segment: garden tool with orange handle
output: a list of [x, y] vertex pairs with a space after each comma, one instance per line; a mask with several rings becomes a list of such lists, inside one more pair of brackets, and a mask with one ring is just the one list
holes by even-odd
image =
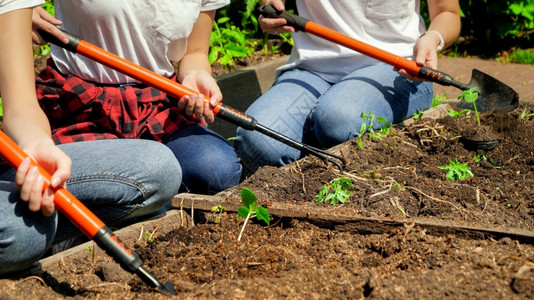
[[[188, 88], [175, 81], [165, 77], [109, 52], [90, 43], [70, 33], [63, 31], [69, 39], [69, 43], [65, 44], [50, 34], [40, 29], [39, 34], [46, 40], [71, 52], [77, 53], [122, 73], [147, 85], [162, 91], [178, 99], [187, 95], [197, 94], [194, 90]], [[328, 161], [332, 163], [342, 171], [346, 162], [344, 158], [340, 156], [315, 147], [310, 146], [299, 142], [292, 139], [258, 123], [254, 118], [220, 102], [218, 105], [212, 108], [214, 115], [232, 123], [247, 130], [253, 130], [257, 131], [283, 143], [301, 151], [318, 157], [324, 161]], [[209, 98], [204, 96], [205, 103], [209, 103]]]
[[[112, 230], [108, 227], [82, 203], [71, 193], [66, 188], [57, 188], [54, 192], [54, 204], [58, 211], [62, 213], [88, 237], [91, 239], [127, 271], [133, 274], [140, 276], [144, 282], [165, 294], [176, 294], [171, 281], [164, 284], [159, 281], [142, 266], [142, 261], [138, 255], [126, 246]], [[4, 157], [11, 167], [16, 169], [28, 155], [11, 139], [0, 129], [0, 155]], [[44, 178], [45, 183], [43, 190], [50, 186], [51, 176], [48, 172], [32, 160], [32, 165], [37, 167], [40, 173]]]
[[[478, 95], [476, 102], [477, 110], [483, 112], [488, 111], [494, 108], [500, 109], [504, 111], [510, 111], [516, 108], [518, 104], [518, 94], [510, 87], [498, 80], [476, 69], [472, 70], [472, 77], [468, 85], [455, 80], [449, 75], [437, 70], [423, 66], [416, 65], [416, 62], [383, 50], [311, 21], [303, 17], [283, 11], [279, 11], [271, 5], [264, 5], [259, 8], [261, 13], [264, 17], [275, 18], [284, 18], [288, 25], [297, 30], [312, 34], [327, 40], [338, 44], [393, 66], [397, 69], [404, 69], [410, 74], [446, 86], [452, 86], [460, 89], [464, 91], [474, 88]], [[462, 100], [458, 104], [459, 107], [463, 108], [474, 109], [473, 104]]]

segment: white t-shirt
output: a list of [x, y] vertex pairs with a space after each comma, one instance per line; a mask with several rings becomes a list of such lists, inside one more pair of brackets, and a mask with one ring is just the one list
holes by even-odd
[[[333, 1], [321, 0], [296, 0], [299, 15], [316, 23], [342, 33], [363, 42], [406, 58], [411, 58], [413, 54], [413, 48], [417, 39], [425, 30], [424, 21], [419, 13], [420, 5], [419, 0], [337, 0]], [[361, 67], [378, 63], [377, 60], [309, 33], [299, 32], [293, 34], [295, 45], [288, 63], [278, 69], [278, 74], [282, 71], [293, 67], [297, 67], [309, 70], [319, 75], [326, 80], [334, 83], [338, 81], [344, 76]]]
[[[55, 0], [56, 18], [63, 21], [61, 28], [79, 37], [88, 42], [163, 76], [169, 77], [174, 73], [174, 69], [169, 60], [178, 61], [182, 58], [186, 50], [187, 40], [198, 17], [200, 12], [205, 11], [215, 10], [228, 4], [230, 0], [91, 0]], [[120, 73], [82, 56], [57, 47], [52, 47], [52, 57], [60, 72], [77, 76], [83, 79], [107, 84], [130, 83], [137, 81]]]
[[42, 0], [0, 0], [0, 14], [2, 14], [15, 10], [25, 8], [34, 7], [40, 5], [45, 2]]

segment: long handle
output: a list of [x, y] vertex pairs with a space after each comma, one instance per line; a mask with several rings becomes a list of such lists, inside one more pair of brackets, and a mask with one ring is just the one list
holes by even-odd
[[[176, 98], [198, 93], [181, 84], [131, 62], [92, 44], [70, 33], [63, 31], [69, 39], [69, 43], [65, 44], [47, 32], [39, 30], [39, 34], [46, 40], [71, 52], [80, 54], [148, 85], [158, 89]], [[229, 106], [220, 102], [212, 109], [215, 115], [238, 126], [248, 130], [255, 130], [272, 138], [301, 151], [314, 155], [324, 160], [334, 163], [339, 169], [343, 169], [342, 165], [331, 158], [339, 160], [345, 165], [345, 159], [340, 156], [325, 151], [296, 141], [258, 123], [257, 120]], [[209, 104], [209, 99], [204, 95], [204, 101]]]
[[[126, 75], [141, 82], [158, 89], [178, 99], [187, 95], [197, 94], [197, 92], [161, 75], [133, 63], [88, 42], [70, 33], [62, 31], [69, 39], [69, 43], [65, 44], [47, 32], [39, 30], [39, 34], [46, 40], [55, 45], [63, 48], [71, 52], [80, 54], [106, 66], [112, 69], [117, 70]], [[213, 108], [213, 113], [219, 117], [246, 129], [253, 130], [256, 128], [256, 120], [239, 111], [220, 102], [217, 106]], [[209, 103], [207, 96], [203, 96], [206, 103]]]
[[461, 89], [466, 90], [471, 88], [467, 85], [459, 82], [455, 80], [449, 75], [438, 70], [423, 66], [416, 65], [416, 62], [394, 54], [363, 42], [331, 29], [313, 22], [305, 18], [283, 11], [278, 11], [271, 5], [264, 5], [260, 7], [260, 11], [264, 17], [277, 18], [283, 18], [287, 21], [286, 25], [291, 26], [297, 30], [303, 31], [317, 36], [348, 48], [391, 65], [398, 69], [404, 69], [412, 75], [422, 78], [447, 86], [451, 85]]
[[[88, 237], [97, 243], [106, 253], [112, 257], [126, 270], [131, 273], [136, 273], [142, 277], [145, 282], [154, 287], [167, 290], [169, 288], [162, 284], [141, 267], [142, 261], [138, 255], [130, 249], [93, 213], [70, 192], [64, 188], [57, 188], [54, 192], [54, 206]], [[0, 153], [13, 168], [17, 169], [23, 160], [29, 156], [11, 139], [0, 129]], [[31, 164], [37, 167], [40, 173], [44, 178], [44, 189], [49, 188], [51, 181], [51, 175], [32, 159]]]

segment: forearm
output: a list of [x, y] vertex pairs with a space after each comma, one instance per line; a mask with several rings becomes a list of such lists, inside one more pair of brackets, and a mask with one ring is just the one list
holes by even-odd
[[2, 90], [2, 102], [4, 113], [2, 129], [18, 143], [23, 138], [28, 141], [45, 137], [50, 137], [50, 129], [48, 121], [39, 106], [36, 99], [33, 60], [33, 55], [31, 51], [31, 9], [21, 9], [0, 16], [0, 28], [4, 31], [0, 35], [0, 57], [0, 86]]
[[178, 71], [178, 81], [183, 81], [184, 77], [194, 72], [208, 72], [211, 76], [211, 67], [208, 59], [209, 45], [213, 21], [215, 15], [215, 11], [208, 11], [200, 13], [188, 39], [188, 45], [184, 57], [181, 59]]
[[428, 3], [430, 19], [431, 21], [428, 30], [431, 30], [439, 32], [443, 38], [445, 46], [446, 47], [454, 43], [457, 39], [460, 33], [461, 25], [458, 0], [429, 0]]
[[201, 51], [199, 52], [189, 53], [184, 56], [180, 62], [177, 75], [178, 81], [182, 82], [185, 77], [194, 73], [202, 72], [206, 72], [211, 75], [211, 66], [207, 57], [207, 53]]

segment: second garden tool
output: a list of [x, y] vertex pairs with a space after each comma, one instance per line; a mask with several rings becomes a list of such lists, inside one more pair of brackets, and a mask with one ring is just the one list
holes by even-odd
[[[297, 30], [309, 33], [346, 47], [383, 62], [391, 65], [398, 69], [404, 69], [412, 75], [446, 86], [453, 86], [463, 91], [475, 88], [479, 95], [476, 101], [477, 109], [482, 112], [488, 111], [494, 108], [500, 109], [506, 111], [511, 111], [517, 107], [519, 98], [517, 92], [502, 82], [476, 69], [472, 70], [472, 77], [468, 85], [455, 80], [450, 76], [440, 71], [423, 66], [419, 66], [413, 61], [378, 48], [363, 42], [294, 14], [283, 11], [278, 11], [271, 5], [261, 6], [260, 11], [264, 17], [277, 18], [284, 18], [289, 26], [293, 27]], [[459, 107], [473, 109], [473, 105], [462, 100], [459, 104]]]
[[[65, 44], [45, 31], [39, 30], [39, 34], [46, 40], [69, 51], [79, 54], [91, 59], [131, 77], [147, 85], [160, 90], [176, 98], [180, 98], [186, 95], [196, 94], [195, 91], [184, 86], [179, 83], [133, 63], [116, 55], [111, 53], [67, 32], [63, 32], [69, 37], [69, 43]], [[260, 124], [253, 118], [239, 111], [220, 102], [213, 110], [215, 115], [238, 126], [248, 130], [255, 130], [272, 138], [288, 145], [305, 153], [310, 154], [332, 163], [342, 170], [345, 164], [345, 159], [338, 155], [301, 143], [290, 138]], [[204, 101], [209, 102], [208, 98], [204, 95]]]

